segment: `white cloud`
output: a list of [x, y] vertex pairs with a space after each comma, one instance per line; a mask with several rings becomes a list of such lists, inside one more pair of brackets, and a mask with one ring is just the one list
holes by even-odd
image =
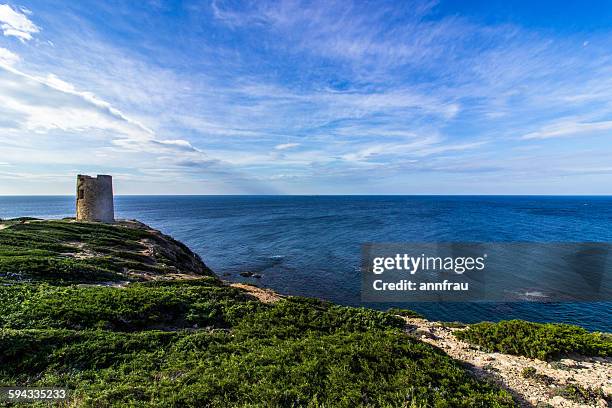
[[154, 143], [164, 146], [173, 147], [181, 150], [197, 152], [200, 151], [194, 147], [189, 141], [180, 139], [175, 139], [177, 140], [155, 140]]
[[151, 129], [139, 122], [125, 115], [119, 110], [114, 107], [109, 103], [99, 98], [94, 93], [83, 91], [78, 91], [73, 85], [62, 80], [52, 74], [48, 74], [45, 78], [33, 77], [32, 78], [59, 91], [69, 94], [77, 96], [116, 117], [126, 122], [131, 124], [145, 132], [151, 134], [155, 133]]
[[540, 130], [523, 135], [521, 138], [526, 140], [531, 139], [544, 139], [561, 137], [574, 136], [604, 131], [612, 129], [612, 121], [588, 122], [562, 121], [542, 127]]
[[20, 61], [20, 57], [16, 54], [5, 48], [0, 47], [0, 65], [11, 66], [15, 64]]
[[279, 144], [274, 147], [274, 149], [279, 150], [284, 150], [294, 148], [300, 146], [300, 144], [298, 143], [287, 143], [283, 144]]
[[[73, 85], [51, 74], [39, 77], [30, 75], [6, 66], [0, 66], [0, 102], [5, 112], [0, 118], [0, 122], [6, 115], [4, 128], [14, 132], [25, 132], [30, 138], [35, 134], [48, 136], [58, 131], [66, 132], [70, 135], [81, 135], [78, 148], [83, 148], [97, 138], [103, 146], [110, 141], [110, 146], [134, 153], [163, 154], [173, 153], [175, 162], [187, 158], [192, 161], [205, 161], [209, 160], [203, 153], [191, 145], [190, 141], [179, 139], [162, 139], [151, 129], [90, 92], [80, 91]], [[0, 136], [0, 141], [7, 141], [10, 136]]]
[[32, 35], [39, 32], [40, 28], [33, 23], [25, 14], [30, 14], [26, 10], [22, 10], [23, 12], [15, 10], [7, 4], [0, 4], [0, 28], [5, 36], [13, 36], [24, 42], [32, 39]]
[[0, 102], [6, 110], [13, 113], [14, 118], [22, 129], [39, 133], [45, 133], [55, 129], [66, 131], [81, 131], [95, 129], [104, 129], [120, 135], [125, 135], [135, 139], [148, 139], [152, 137], [151, 130], [126, 116], [108, 103], [99, 99], [95, 95], [85, 92], [79, 92], [71, 84], [67, 83], [52, 75], [45, 77], [38, 77], [27, 74], [10, 67], [0, 65]]

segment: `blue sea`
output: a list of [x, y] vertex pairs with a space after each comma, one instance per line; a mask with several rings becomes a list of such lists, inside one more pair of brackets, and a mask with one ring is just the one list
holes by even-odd
[[[360, 303], [360, 248], [364, 242], [612, 242], [612, 197], [557, 196], [116, 196], [115, 201], [116, 218], [138, 219], [184, 242], [194, 251], [223, 279], [255, 283], [287, 294], [311, 296], [349, 305], [385, 308], [391, 306]], [[471, 322], [517, 318], [545, 322], [563, 322], [577, 324], [592, 330], [612, 331], [612, 302], [544, 303], [416, 303], [403, 305], [436, 320]], [[0, 218], [27, 216], [46, 218], [60, 218], [74, 215], [74, 198], [70, 196], [0, 196]], [[250, 271], [263, 275], [260, 279], [240, 277], [240, 272]]]

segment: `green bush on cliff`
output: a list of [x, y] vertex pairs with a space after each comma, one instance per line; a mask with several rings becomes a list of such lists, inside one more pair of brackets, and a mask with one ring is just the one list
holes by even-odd
[[564, 324], [546, 324], [529, 322], [518, 320], [511, 320], [496, 323], [484, 322], [471, 325], [466, 330], [454, 332], [457, 337], [470, 343], [480, 346], [489, 351], [518, 355], [544, 360], [561, 357], [568, 354], [575, 353], [587, 356], [612, 356], [612, 339], [609, 334], [591, 333], [581, 327]]
[[424, 318], [424, 316], [419, 313], [412, 310], [393, 307], [395, 308], [389, 308], [387, 311], [388, 313], [399, 316], [410, 318]]

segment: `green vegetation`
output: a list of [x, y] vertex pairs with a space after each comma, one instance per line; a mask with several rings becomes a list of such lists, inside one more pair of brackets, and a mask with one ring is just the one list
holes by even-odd
[[529, 367], [524, 367], [521, 373], [521, 375], [525, 378], [535, 378], [535, 377], [537, 374], [537, 370], [533, 367], [527, 366]]
[[414, 311], [408, 309], [394, 308], [388, 308], [387, 312], [394, 315], [411, 318], [424, 318], [424, 316]]
[[[305, 298], [289, 298], [272, 305], [263, 304], [234, 289], [197, 281], [130, 285], [126, 288], [55, 288], [45, 285], [35, 288], [18, 285], [2, 288], [6, 292], [16, 292], [27, 306], [14, 306], [2, 323], [7, 327], [38, 327], [17, 330], [8, 328], [0, 329], [0, 383], [45, 386], [63, 384], [75, 390], [75, 397], [85, 406], [118, 406], [154, 403], [160, 406], [347, 406], [399, 406], [405, 403], [414, 406], [514, 406], [511, 398], [506, 392], [472, 378], [461, 365], [442, 352], [401, 333], [404, 321], [387, 313], [344, 307]], [[150, 329], [160, 323], [145, 317], [167, 307], [183, 325], [197, 322], [207, 328], [162, 331]], [[80, 295], [85, 300], [81, 307], [66, 315]], [[215, 299], [222, 304], [212, 312], [207, 306]], [[133, 324], [130, 332], [120, 331], [125, 325]], [[99, 316], [92, 314], [99, 306], [102, 310]], [[96, 329], [73, 330], [77, 326]], [[105, 291], [99, 296], [95, 295], [95, 289]], [[46, 306], [51, 303], [63, 313]], [[176, 304], [171, 293], [179, 298]], [[147, 303], [144, 311], [140, 301]], [[133, 294], [134, 303], [127, 301]]]
[[534, 367], [526, 366], [528, 367], [524, 367], [521, 373], [522, 377], [528, 379], [532, 379], [544, 384], [549, 385], [556, 383], [553, 378], [544, 374], [539, 374]]
[[163, 234], [155, 233], [136, 222], [126, 222], [115, 225], [110, 225], [95, 223], [77, 223], [69, 220], [42, 221], [29, 218], [18, 218], [1, 222], [9, 228], [0, 230], [0, 280], [5, 281], [46, 281], [55, 284], [86, 282], [133, 281], [143, 280], [143, 275], [157, 275], [174, 272], [192, 273], [213, 276], [212, 272], [183, 244]]
[[581, 404], [595, 404], [602, 397], [607, 403], [611, 403], [612, 399], [608, 396], [604, 395], [601, 389], [596, 391], [595, 390], [589, 389], [576, 384], [569, 384], [562, 387], [556, 388], [554, 394], [575, 402]]
[[151, 329], [175, 329], [199, 327], [228, 327], [243, 314], [257, 309], [259, 302], [253, 300], [241, 291], [230, 287], [221, 286], [212, 278], [184, 281], [179, 284], [168, 281], [145, 283], [134, 283], [123, 288], [101, 287], [54, 286], [46, 284], [18, 284], [6, 287], [0, 287], [0, 323], [1, 327], [20, 329], [30, 328], [35, 329], [60, 328], [81, 330], [98, 328], [111, 330], [132, 331]]
[[[296, 297], [265, 305], [243, 291], [223, 284], [182, 244], [137, 224], [106, 225], [60, 221], [17, 220], [3, 223], [10, 226], [0, 231], [0, 273], [4, 282], [0, 288], [0, 384], [32, 386], [65, 386], [73, 390], [71, 403], [78, 406], [117, 407], [130, 406], [199, 407], [203, 406], [318, 407], [388, 406], [425, 407], [510, 407], [515, 405], [508, 392], [476, 379], [459, 363], [441, 351], [403, 333], [404, 320], [390, 313], [339, 306], [326, 302]], [[189, 279], [162, 280], [180, 273]], [[121, 282], [110, 286], [107, 281]]]
[[518, 320], [512, 320], [495, 323], [486, 322], [470, 325], [468, 329], [454, 333], [457, 337], [491, 352], [500, 352], [545, 360], [558, 358], [570, 354], [575, 353], [587, 356], [612, 356], [612, 339], [609, 334], [599, 333], [591, 333], [584, 329], [576, 326], [564, 324], [547, 324], [535, 323]]

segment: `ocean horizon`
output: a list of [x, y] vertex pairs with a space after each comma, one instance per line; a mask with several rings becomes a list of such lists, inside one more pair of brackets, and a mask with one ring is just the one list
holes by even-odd
[[[612, 196], [584, 196], [414, 195], [250, 195], [115, 195], [115, 218], [137, 219], [183, 242], [202, 257], [205, 263], [224, 280], [252, 283], [291, 295], [311, 296], [347, 305], [373, 307], [381, 309], [396, 306], [412, 309], [433, 320], [472, 322], [487, 320], [494, 321], [516, 318], [541, 322], [561, 322], [579, 325], [591, 330], [610, 331], [612, 302], [431, 303], [377, 304], [360, 302], [360, 250], [362, 244], [372, 242], [612, 242]], [[59, 218], [74, 216], [75, 198], [71, 196], [0, 196], [0, 218], [28, 217]], [[262, 278], [242, 277], [242, 272], [253, 272]]]

